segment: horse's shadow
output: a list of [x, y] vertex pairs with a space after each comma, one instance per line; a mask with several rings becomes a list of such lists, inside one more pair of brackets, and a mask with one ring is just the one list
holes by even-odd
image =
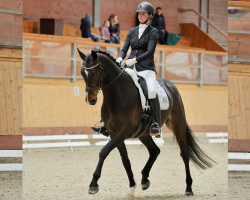
[[[123, 197], [115, 199], [118, 200], [127, 200], [131, 199], [142, 200], [164, 200], [162, 199], [167, 200], [186, 200], [192, 198], [194, 200], [206, 199], [210, 199], [209, 196], [210, 195], [200, 195], [190, 196], [186, 196], [183, 194], [176, 195], [166, 194], [161, 194], [163, 195], [158, 195], [144, 196], [140, 196], [142, 197], [135, 196], [135, 198]], [[212, 200], [212, 196], [211, 194], [211, 198]]]

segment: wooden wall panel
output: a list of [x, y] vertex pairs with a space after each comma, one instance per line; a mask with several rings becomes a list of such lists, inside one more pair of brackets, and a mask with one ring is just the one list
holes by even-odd
[[[79, 80], [77, 83], [71, 83], [64, 80], [54, 80], [44, 79], [44, 81], [36, 79], [26, 78], [23, 85], [24, 100], [23, 107], [23, 121], [22, 123], [26, 133], [31, 134], [32, 128], [38, 128], [45, 131], [55, 130], [63, 134], [63, 127], [65, 131], [71, 128], [77, 132], [78, 132], [77, 127], [85, 128], [94, 125], [100, 118], [100, 112], [102, 100], [102, 94], [98, 94], [98, 101], [97, 105], [93, 106], [88, 105], [85, 101], [84, 82]], [[201, 127], [205, 131], [207, 127], [222, 128], [221, 131], [225, 130], [227, 126], [228, 107], [227, 106], [227, 86], [205, 86], [200, 88], [196, 85], [177, 84], [183, 99], [188, 123], [192, 126]], [[75, 97], [74, 93], [74, 87], [76, 84], [79, 87], [80, 95]]]
[[[21, 115], [22, 101], [22, 60], [20, 59], [21, 49], [15, 51], [17, 56], [12, 58], [7, 58], [5, 53], [1, 54], [0, 59], [0, 135], [17, 135], [21, 134], [21, 119], [22, 113]], [[1, 53], [5, 50], [1, 49]], [[9, 52], [9, 48], [5, 51]]]
[[[96, 106], [91, 106], [85, 103], [85, 97], [84, 86], [83, 82], [74, 83], [42, 83], [44, 84], [35, 83], [29, 84], [31, 83], [24, 82], [23, 86], [23, 90], [24, 94], [23, 97], [23, 127], [70, 127], [89, 126], [96, 122], [97, 119], [100, 118], [100, 108], [102, 100], [102, 95], [98, 96], [99, 101]], [[75, 96], [74, 91], [74, 86], [78, 86], [80, 94], [79, 96]]]
[[250, 44], [250, 35], [248, 34], [233, 33], [229, 33], [228, 36], [229, 52], [228, 50], [229, 57], [233, 57], [233, 58], [237, 57], [242, 58], [249, 58], [250, 54], [250, 49], [248, 48]]
[[[228, 125], [229, 133], [229, 151], [245, 151], [250, 148], [250, 65], [234, 64], [229, 64], [229, 121]], [[247, 148], [247, 144], [249, 147]]]

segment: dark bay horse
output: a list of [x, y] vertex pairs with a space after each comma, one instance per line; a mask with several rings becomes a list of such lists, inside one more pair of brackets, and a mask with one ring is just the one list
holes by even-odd
[[[89, 188], [89, 194], [96, 194], [99, 190], [98, 183], [104, 161], [111, 151], [117, 147], [120, 153], [122, 161], [128, 177], [132, 196], [136, 185], [124, 141], [132, 136], [137, 129], [140, 119], [142, 111], [141, 102], [139, 98], [139, 93], [130, 76], [122, 70], [116, 62], [114, 58], [107, 53], [102, 51], [92, 51], [91, 54], [85, 55], [78, 49], [79, 54], [83, 61], [81, 73], [86, 84], [86, 102], [91, 105], [95, 105], [97, 101], [97, 95], [100, 89], [103, 91], [103, 102], [101, 110], [101, 117], [106, 128], [108, 129], [111, 139], [101, 150], [99, 156], [99, 160], [91, 182]], [[204, 153], [197, 144], [186, 121], [184, 108], [181, 97], [177, 89], [171, 82], [164, 79], [158, 79], [159, 83], [164, 89], [169, 99], [169, 108], [161, 112], [161, 126], [165, 123], [170, 130], [174, 133], [180, 148], [181, 156], [185, 164], [186, 176], [186, 188], [185, 195], [189, 196], [193, 195], [192, 186], [192, 180], [190, 172], [189, 163], [190, 159], [201, 168], [205, 169], [212, 166], [213, 160]], [[160, 153], [160, 150], [151, 137], [148, 130], [145, 134], [139, 137], [139, 140], [145, 145], [149, 152], [149, 158], [141, 173], [142, 177], [141, 183], [143, 191], [150, 187], [149, 175], [150, 171], [156, 159]]]

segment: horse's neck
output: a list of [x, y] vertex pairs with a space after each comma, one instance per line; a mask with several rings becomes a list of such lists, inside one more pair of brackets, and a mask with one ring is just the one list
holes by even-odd
[[111, 59], [105, 56], [106, 55], [99, 54], [98, 57], [102, 67], [103, 67], [104, 72], [104, 76], [103, 85], [104, 87], [110, 83], [121, 73], [121, 69], [117, 66], [116, 65], [112, 60], [109, 60]]
[[[103, 91], [103, 96], [105, 104], [111, 105], [111, 107], [115, 107], [119, 106], [121, 102], [122, 102], [129, 97], [132, 103], [135, 97], [136, 100], [137, 96], [133, 94], [136, 94], [137, 89], [134, 84], [131, 78], [120, 69], [114, 62], [104, 55], [100, 55], [99, 53], [98, 57], [101, 64], [104, 70]], [[127, 103], [128, 105], [129, 107], [129, 103]]]

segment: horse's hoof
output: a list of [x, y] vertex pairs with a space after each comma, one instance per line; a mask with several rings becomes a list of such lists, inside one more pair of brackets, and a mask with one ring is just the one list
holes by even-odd
[[186, 191], [185, 194], [185, 196], [193, 196], [194, 195], [192, 191]]
[[134, 195], [128, 194], [127, 193], [127, 198], [132, 199], [136, 198], [135, 197]]
[[147, 183], [140, 185], [142, 186], [142, 190], [147, 190], [150, 186], [150, 181], [147, 182]]
[[128, 198], [130, 199], [134, 199], [135, 197], [134, 192], [135, 194], [135, 190], [137, 186], [138, 185], [134, 185], [136, 186], [130, 187], [130, 190], [128, 194], [127, 195]]
[[98, 186], [96, 187], [89, 187], [88, 195], [89, 194], [94, 195], [95, 194], [99, 191], [99, 187]]

